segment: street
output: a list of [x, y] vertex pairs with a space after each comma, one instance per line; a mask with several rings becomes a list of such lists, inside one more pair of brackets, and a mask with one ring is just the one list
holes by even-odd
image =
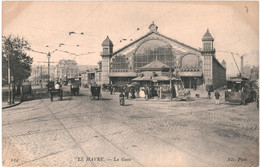
[[[194, 166], [198, 167], [241, 166], [258, 166], [259, 116], [255, 101], [245, 106], [225, 104], [223, 97], [220, 101], [220, 105], [216, 105], [214, 99], [196, 98], [189, 102], [183, 101], [147, 100], [139, 98], [126, 101], [126, 106], [119, 106], [119, 94], [111, 95], [107, 92], [103, 92], [103, 100], [92, 100], [89, 89], [81, 88], [79, 96], [65, 96], [61, 102], [56, 96], [53, 102], [45, 98], [24, 102], [17, 106], [2, 111], [2, 124], [3, 136], [2, 140], [3, 166], [13, 166], [38, 167], [42, 166], [59, 167], [73, 166], [78, 167], [84, 166], [89, 167], [135, 167], [142, 166], [151, 167]], [[70, 90], [65, 86], [66, 91]]]

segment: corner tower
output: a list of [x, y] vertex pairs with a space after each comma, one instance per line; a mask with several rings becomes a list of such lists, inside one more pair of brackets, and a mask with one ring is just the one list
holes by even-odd
[[203, 62], [203, 68], [204, 80], [205, 84], [209, 86], [213, 85], [213, 57], [215, 57], [214, 39], [210, 33], [208, 28], [206, 32], [203, 36], [202, 40], [203, 48], [201, 52], [204, 61]]
[[107, 38], [103, 41], [102, 45], [103, 51], [101, 54], [102, 60], [102, 84], [109, 84], [110, 80], [109, 82], [109, 76], [108, 76], [110, 72], [110, 63], [113, 52], [113, 42], [109, 39], [108, 35]]

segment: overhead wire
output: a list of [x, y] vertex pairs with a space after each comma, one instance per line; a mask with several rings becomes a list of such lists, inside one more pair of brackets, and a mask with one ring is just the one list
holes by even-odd
[[[88, 14], [90, 15], [86, 15], [88, 16], [76, 27], [73, 31], [75, 31], [84, 23], [87, 18], [91, 16], [94, 11], [99, 7], [102, 2], [101, 2]], [[70, 34], [69, 34], [62, 43], [64, 44], [69, 38], [70, 36]], [[58, 49], [57, 47], [55, 50]]]
[[[144, 25], [140, 28], [138, 27], [135, 31], [126, 38], [119, 40], [121, 41], [115, 44], [115, 46], [119, 44], [120, 43], [121, 43], [122, 40], [127, 41], [125, 40], [129, 40], [129, 38], [133, 36], [133, 35], [141, 30], [145, 27], [149, 26], [151, 23], [149, 23]], [[158, 20], [168, 14], [172, 12], [173, 11], [169, 11], [167, 12], [162, 15], [161, 15], [153, 20], [154, 21]]]

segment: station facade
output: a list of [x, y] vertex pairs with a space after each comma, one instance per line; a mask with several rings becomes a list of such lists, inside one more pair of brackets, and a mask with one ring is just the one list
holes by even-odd
[[204, 35], [203, 34], [202, 41], [203, 49], [201, 50], [197, 49], [161, 34], [157, 31], [158, 27], [153, 23], [149, 27], [150, 31], [145, 35], [134, 41], [122, 48], [114, 52], [113, 49], [113, 43], [108, 37], [102, 42], [103, 52], [101, 53], [102, 61], [102, 69], [101, 84], [113, 84], [124, 85], [130, 82], [141, 80], [147, 78], [151, 80], [151, 82], [158, 82], [158, 80], [154, 79], [156, 76], [165, 80], [169, 80], [169, 78], [173, 78], [181, 80], [185, 88], [196, 88], [202, 85], [212, 85], [215, 89], [226, 84], [226, 69], [224, 64], [222, 64], [217, 60], [215, 55], [214, 40], [208, 29]]

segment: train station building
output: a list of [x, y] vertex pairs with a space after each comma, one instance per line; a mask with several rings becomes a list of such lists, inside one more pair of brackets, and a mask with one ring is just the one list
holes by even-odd
[[225, 65], [219, 62], [216, 58], [214, 44], [214, 39], [208, 29], [202, 37], [202, 43], [203, 49], [198, 49], [161, 34], [158, 31], [158, 27], [153, 22], [149, 27], [149, 32], [145, 35], [116, 51], [113, 51], [113, 43], [108, 37], [102, 42], [103, 52], [101, 53], [102, 61], [102, 84], [111, 84], [124, 85], [131, 82], [138, 82], [143, 85], [148, 84], [166, 84], [171, 80], [175, 83], [181, 81], [183, 86], [186, 88], [196, 88], [201, 86], [210, 85], [216, 88], [223, 86], [226, 82], [226, 70]]

